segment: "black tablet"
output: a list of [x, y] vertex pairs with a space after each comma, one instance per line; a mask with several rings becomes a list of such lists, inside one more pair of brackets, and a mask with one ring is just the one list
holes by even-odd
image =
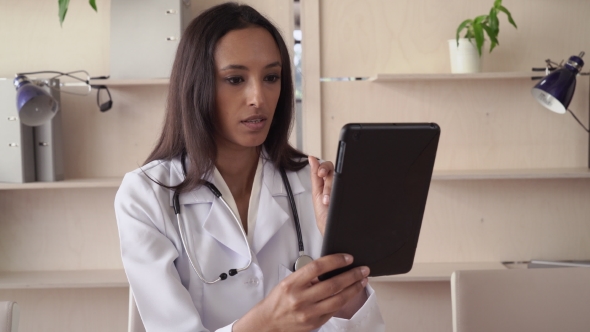
[[335, 166], [335, 173], [322, 251], [322, 256], [337, 253], [348, 253], [354, 256], [353, 264], [343, 269], [335, 270], [320, 277], [321, 281], [357, 266], [368, 266], [371, 270], [370, 276], [379, 276], [408, 273], [412, 267], [431, 180], [440, 133], [440, 127], [434, 123], [359, 123], [345, 125], [341, 131]]

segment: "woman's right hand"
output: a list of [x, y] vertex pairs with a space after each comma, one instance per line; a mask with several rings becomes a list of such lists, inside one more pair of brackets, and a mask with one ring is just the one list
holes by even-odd
[[324, 281], [319, 281], [318, 276], [330, 271], [349, 265], [353, 260], [352, 256], [345, 254], [336, 254], [322, 257], [306, 265], [283, 280], [274, 288], [268, 296], [234, 324], [233, 332], [264, 331], [309, 331], [319, 328], [347, 303], [361, 292], [367, 284], [369, 271], [368, 267], [358, 267]]

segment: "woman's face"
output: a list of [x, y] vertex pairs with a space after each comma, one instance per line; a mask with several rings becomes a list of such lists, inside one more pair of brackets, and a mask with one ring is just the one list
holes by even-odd
[[216, 76], [216, 98], [218, 119], [216, 137], [218, 147], [223, 146], [234, 148], [260, 146], [265, 140], [270, 128], [281, 90], [281, 56], [277, 45], [270, 33], [265, 29], [258, 27], [231, 31], [221, 38], [217, 44], [214, 56]]

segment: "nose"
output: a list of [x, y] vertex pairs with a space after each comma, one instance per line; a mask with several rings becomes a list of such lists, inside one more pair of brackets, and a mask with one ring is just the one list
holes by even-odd
[[260, 108], [265, 103], [262, 82], [257, 82], [255, 81], [250, 84], [248, 89], [247, 90], [247, 100], [248, 106], [256, 108]]

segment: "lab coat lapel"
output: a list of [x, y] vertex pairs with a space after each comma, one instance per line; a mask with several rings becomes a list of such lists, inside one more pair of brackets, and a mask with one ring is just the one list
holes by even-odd
[[[202, 186], [198, 189], [185, 193], [179, 195], [179, 202], [181, 205], [181, 210], [190, 204], [211, 203], [211, 208], [202, 226], [208, 234], [233, 251], [249, 259], [249, 253], [240, 229], [232, 215], [222, 201], [214, 196], [208, 188]], [[174, 158], [171, 163], [170, 176], [171, 184], [176, 185], [181, 182], [184, 177], [182, 171], [182, 166], [179, 158]], [[170, 203], [172, 207], [173, 191], [170, 192]], [[207, 180], [213, 182], [212, 175]]]
[[[223, 202], [219, 199], [214, 199], [212, 203], [211, 209], [203, 225], [204, 230], [215, 239], [230, 249], [244, 257], [249, 258], [248, 249], [240, 228], [230, 212]], [[209, 190], [206, 188], [201, 186], [200, 190]]]
[[[284, 187], [280, 173], [272, 164], [269, 160], [264, 163], [263, 176], [263, 184], [261, 187], [260, 200], [253, 241], [253, 250], [256, 255], [266, 244], [283, 226], [287, 222], [293, 222], [292, 215], [289, 205], [286, 188]], [[297, 174], [293, 172], [287, 172], [287, 176], [296, 201], [297, 195], [304, 191], [304, 189]]]

